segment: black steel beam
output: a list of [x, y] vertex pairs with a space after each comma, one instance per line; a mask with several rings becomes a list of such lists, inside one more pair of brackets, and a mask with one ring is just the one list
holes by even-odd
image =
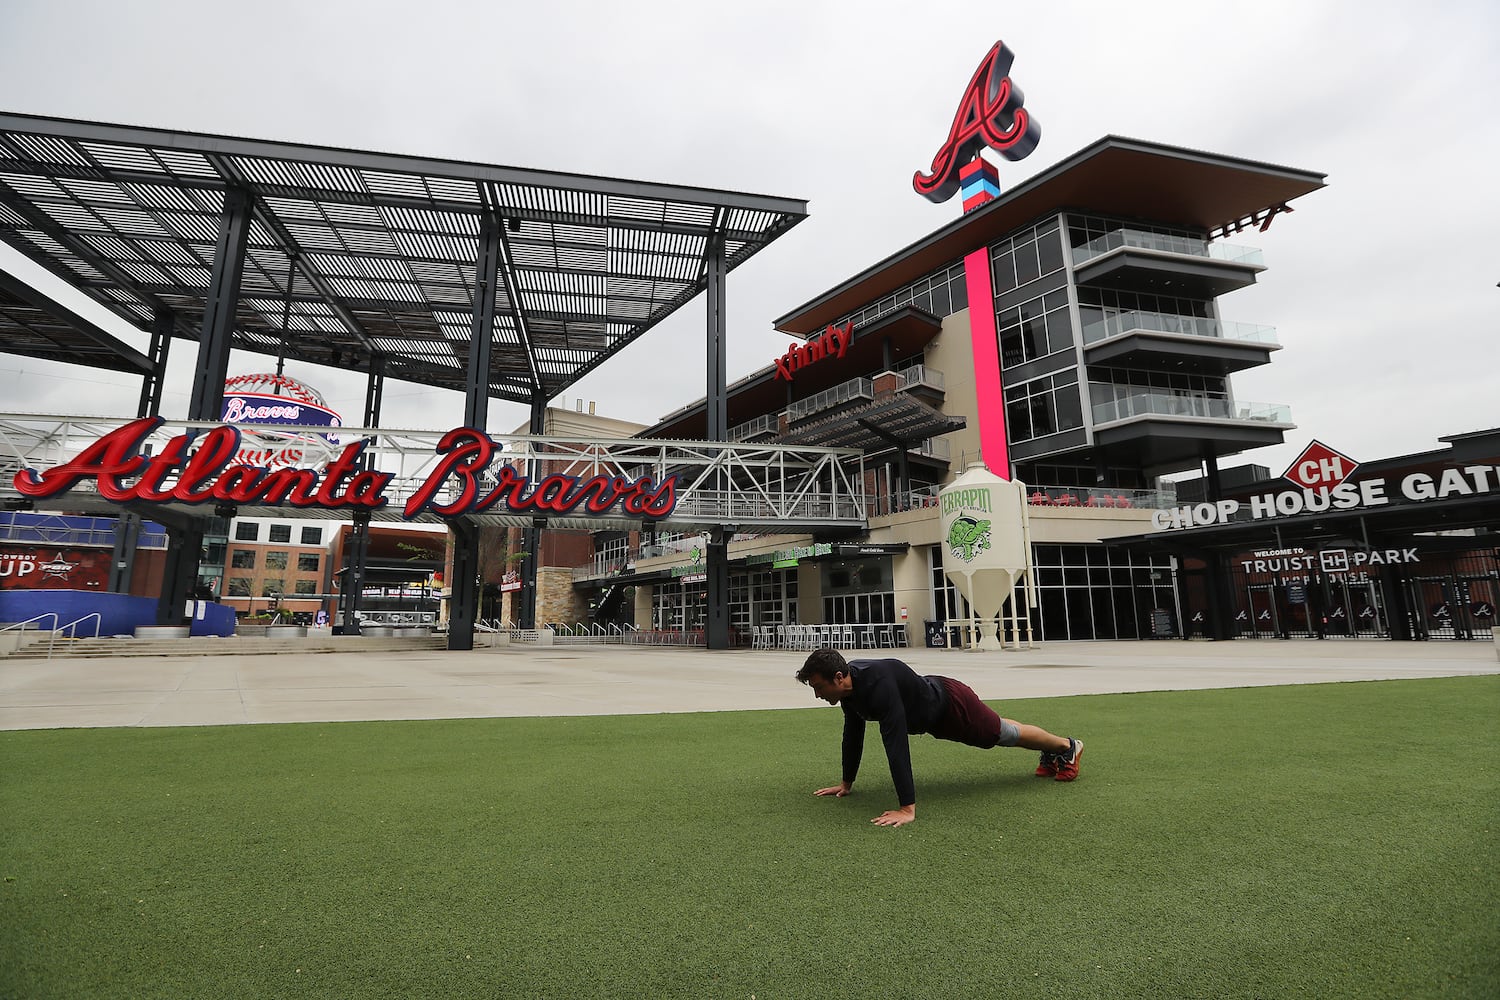
[[452, 578], [450, 582], [448, 625], [448, 650], [472, 650], [474, 631], [480, 591], [478, 580], [480, 533], [479, 527], [463, 516], [449, 520], [454, 547]]
[[464, 425], [482, 431], [487, 429], [488, 406], [490, 397], [490, 370], [493, 345], [496, 298], [501, 265], [501, 223], [492, 213], [482, 217], [478, 251], [475, 265], [474, 294], [469, 361], [466, 382]]
[[711, 238], [704, 260], [704, 278], [707, 294], [706, 318], [707, 322], [706, 336], [707, 352], [706, 439], [710, 441], [726, 441], [728, 428], [727, 419], [727, 397], [724, 288], [725, 278], [723, 242]]
[[707, 649], [718, 650], [730, 648], [729, 620], [729, 559], [727, 553], [728, 543], [735, 530], [734, 526], [715, 526], [710, 532], [705, 553], [705, 640]]
[[222, 413], [224, 384], [227, 377], [232, 338], [253, 208], [252, 196], [244, 190], [230, 189], [226, 193], [212, 276], [199, 341], [198, 357], [188, 415], [189, 420], [217, 421]]
[[157, 416], [160, 412], [172, 335], [175, 324], [175, 317], [172, 311], [163, 307], [155, 310], [150, 343], [150, 371], [144, 376], [137, 412], [138, 417]]
[[343, 605], [342, 610], [342, 634], [356, 634], [358, 630], [358, 607], [362, 593], [368, 556], [370, 519], [368, 511], [358, 511], [353, 516], [350, 538], [344, 554], [345, 566], [341, 588]]

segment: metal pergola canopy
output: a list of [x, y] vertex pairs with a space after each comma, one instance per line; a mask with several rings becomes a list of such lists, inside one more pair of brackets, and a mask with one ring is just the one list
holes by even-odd
[[227, 197], [234, 190], [248, 195], [252, 216], [232, 335], [232, 348], [465, 392], [477, 302], [481, 232], [499, 233], [492, 349], [487, 381], [489, 396], [534, 404], [561, 392], [706, 289], [707, 259], [721, 247], [725, 272], [739, 266], [807, 215], [804, 200], [410, 156], [0, 113], [0, 239], [140, 329], [151, 329], [154, 315], [170, 310], [174, 336], [200, 339]]
[[147, 357], [0, 267], [0, 342], [6, 352], [23, 356], [145, 376], [152, 370]]

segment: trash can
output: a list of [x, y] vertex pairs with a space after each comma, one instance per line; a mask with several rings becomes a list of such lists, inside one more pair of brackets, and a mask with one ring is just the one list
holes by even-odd
[[946, 648], [948, 644], [947, 631], [943, 622], [924, 619], [925, 645], [930, 648]]

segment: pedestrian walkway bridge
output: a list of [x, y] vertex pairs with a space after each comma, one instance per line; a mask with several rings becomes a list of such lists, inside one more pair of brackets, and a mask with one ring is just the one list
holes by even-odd
[[[494, 489], [503, 477], [525, 477], [533, 487], [548, 475], [650, 481], [658, 486], [673, 476], [674, 507], [654, 522], [668, 530], [699, 531], [715, 526], [745, 532], [865, 527], [864, 453], [855, 449], [642, 439], [578, 440], [549, 436], [489, 435], [496, 453], [474, 476], [479, 499]], [[241, 452], [235, 463], [313, 469], [321, 475], [349, 443], [365, 440], [364, 467], [391, 475], [381, 494], [390, 502], [369, 513], [372, 521], [442, 522], [446, 518], [429, 509], [406, 518], [404, 506], [414, 494], [438, 480], [431, 499], [439, 508], [462, 504], [464, 483], [438, 447], [446, 432], [373, 428], [232, 424], [241, 434]], [[71, 461], [100, 439], [132, 422], [125, 418], [0, 413], [0, 505], [17, 510], [33, 504], [15, 488], [16, 472], [28, 468], [40, 473]], [[517, 512], [498, 503], [465, 516], [480, 524], [534, 526], [544, 519], [548, 528], [639, 528], [645, 517], [624, 511], [619, 504], [595, 515], [579, 507], [567, 513]], [[37, 507], [86, 513], [117, 512], [120, 505], [100, 495], [96, 478], [85, 478], [65, 494], [34, 502]], [[236, 504], [236, 516], [350, 519], [350, 507]], [[144, 440], [140, 453], [161, 455], [171, 439], [186, 434], [197, 437], [222, 424], [166, 420]], [[197, 518], [209, 513], [205, 504], [151, 501], [151, 507]], [[174, 471], [164, 479], [163, 489], [176, 483]]]

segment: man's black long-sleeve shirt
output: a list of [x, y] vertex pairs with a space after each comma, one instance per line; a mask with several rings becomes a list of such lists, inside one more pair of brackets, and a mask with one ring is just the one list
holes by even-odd
[[842, 747], [843, 781], [853, 785], [861, 761], [866, 721], [878, 721], [893, 781], [902, 807], [915, 803], [908, 735], [929, 732], [945, 709], [947, 694], [939, 678], [919, 676], [905, 663], [897, 659], [851, 660], [848, 665], [854, 690], [839, 701], [845, 718]]

